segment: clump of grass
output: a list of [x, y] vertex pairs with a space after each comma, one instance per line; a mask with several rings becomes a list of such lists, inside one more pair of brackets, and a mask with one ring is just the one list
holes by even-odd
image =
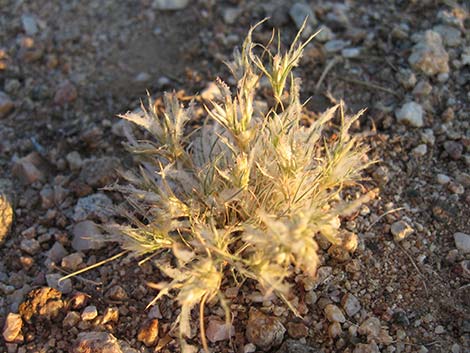
[[[142, 257], [161, 256], [157, 262], [169, 281], [150, 285], [160, 290], [151, 305], [164, 296], [174, 296], [182, 309], [178, 318], [182, 350], [191, 351], [184, 338], [190, 337], [191, 311], [199, 305], [202, 343], [207, 348], [203, 326], [203, 309], [206, 302], [217, 300], [227, 309], [220, 285], [225, 278], [236, 283], [248, 279], [258, 282], [268, 295], [273, 292], [285, 300], [290, 287], [286, 279], [297, 269], [313, 277], [319, 262], [315, 237], [321, 234], [333, 244], [341, 246], [345, 240], [340, 235], [340, 218], [350, 213], [366, 200], [367, 196], [347, 201], [344, 189], [360, 180], [360, 172], [368, 166], [367, 148], [347, 131], [358, 116], [345, 117], [341, 106], [332, 107], [307, 126], [301, 123], [303, 106], [299, 99], [300, 83], [292, 71], [299, 63], [305, 43], [299, 43], [300, 32], [286, 52], [271, 53], [266, 47], [252, 42], [252, 27], [240, 52], [236, 52], [233, 61], [228, 65], [238, 84], [233, 89], [219, 79], [220, 97], [206, 106], [207, 118], [202, 127], [188, 134], [186, 124], [192, 119], [194, 104], [184, 107], [172, 93], [164, 96], [165, 112], [159, 115], [152, 100], [142, 114], [128, 113], [121, 117], [144, 128], [152, 136], [151, 140], [139, 141], [130, 136], [128, 147], [140, 160], [140, 170], [124, 174], [129, 184], [115, 187], [125, 195], [129, 206], [126, 215], [132, 224], [112, 227], [124, 249]], [[262, 113], [254, 108], [260, 81], [265, 76], [272, 90], [272, 99], [267, 111]], [[322, 130], [338, 114], [342, 120], [335, 134], [328, 137]], [[346, 247], [352, 248], [348, 237]]]

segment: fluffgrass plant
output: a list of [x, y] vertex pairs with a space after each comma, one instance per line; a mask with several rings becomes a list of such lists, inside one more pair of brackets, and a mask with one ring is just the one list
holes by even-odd
[[[367, 149], [349, 130], [359, 116], [345, 117], [341, 106], [333, 107], [308, 124], [301, 123], [303, 107], [299, 97], [300, 81], [292, 71], [298, 64], [307, 41], [300, 44], [300, 32], [285, 53], [278, 47], [275, 54], [266, 47], [252, 42], [252, 28], [242, 46], [228, 65], [238, 85], [232, 88], [221, 80], [216, 80], [221, 95], [205, 106], [207, 116], [201, 128], [192, 131], [186, 124], [193, 118], [195, 102], [185, 108], [172, 93], [164, 95], [165, 113], [159, 114], [152, 100], [142, 114], [128, 113], [121, 117], [147, 130], [152, 139], [141, 141], [129, 135], [128, 147], [140, 161], [140, 169], [124, 173], [127, 184], [114, 187], [124, 194], [127, 201], [126, 213], [130, 224], [110, 227], [124, 249], [144, 259], [157, 256], [156, 262], [169, 281], [149, 284], [160, 291], [151, 304], [166, 296], [175, 297], [181, 308], [178, 320], [182, 351], [192, 351], [184, 339], [191, 336], [190, 322], [192, 310], [199, 306], [201, 341], [206, 349], [203, 308], [210, 301], [218, 301], [226, 311], [226, 320], [230, 321], [227, 303], [220, 288], [223, 280], [238, 284], [248, 279], [255, 281], [269, 294], [273, 292], [285, 300], [289, 289], [287, 278], [297, 270], [314, 277], [319, 261], [316, 237], [321, 234], [338, 247], [347, 240], [340, 236], [341, 217], [349, 214], [367, 199], [367, 195], [351, 200], [346, 197], [345, 189], [360, 180], [362, 170], [368, 166]], [[254, 108], [263, 76], [267, 79], [273, 93], [265, 113]], [[325, 134], [324, 129], [336, 117], [340, 118], [335, 134]]]

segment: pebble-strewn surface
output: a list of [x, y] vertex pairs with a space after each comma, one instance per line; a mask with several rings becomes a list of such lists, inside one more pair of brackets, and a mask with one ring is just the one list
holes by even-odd
[[[117, 171], [132, 168], [132, 159], [122, 146], [127, 125], [115, 115], [138, 108], [148, 89], [161, 105], [161, 92], [174, 90], [186, 102], [195, 95], [197, 103], [217, 95], [211, 82], [217, 75], [231, 83], [224, 61], [229, 60], [234, 47], [240, 45], [250, 25], [270, 17], [255, 33], [256, 41], [268, 42], [272, 27], [280, 28], [282, 44], [289, 44], [307, 15], [306, 32], [323, 29], [307, 48], [296, 73], [302, 78], [308, 119], [342, 99], [349, 114], [367, 106], [367, 112], [353, 128], [371, 146], [370, 157], [379, 161], [366, 172], [365, 188], [380, 189], [376, 198], [342, 223], [346, 232], [358, 235], [349, 254], [319, 238], [321, 265], [314, 281], [299, 274], [292, 281], [291, 305], [300, 313], [298, 317], [276, 296], [266, 298], [250, 281], [222, 287], [233, 318], [227, 323], [222, 308], [210, 304], [205, 311], [207, 340], [213, 352], [261, 352], [290, 353], [338, 352], [441, 352], [464, 353], [470, 350], [470, 13], [468, 1], [326, 1], [271, 0], [267, 1], [150, 0], [18, 1], [0, 0], [0, 330], [0, 353], [73, 352], [117, 353], [180, 352], [174, 323], [179, 311], [169, 298], [145, 309], [157, 292], [145, 284], [163, 280], [152, 259], [138, 266], [136, 261], [124, 257], [64, 281], [62, 276], [109, 258], [121, 251], [114, 243], [105, 241], [101, 226], [118, 219], [113, 209], [123, 198], [102, 188], [119, 179]], [[191, 342], [199, 346], [198, 313], [194, 310]]]

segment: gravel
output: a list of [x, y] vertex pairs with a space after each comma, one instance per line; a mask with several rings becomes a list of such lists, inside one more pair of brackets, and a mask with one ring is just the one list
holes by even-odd
[[30, 255], [34, 255], [38, 253], [41, 249], [41, 247], [39, 241], [35, 239], [25, 239], [21, 241], [20, 245], [20, 249]]
[[353, 352], [354, 353], [380, 353], [380, 351], [376, 343], [374, 342], [370, 343], [366, 343], [368, 344], [361, 343], [357, 344], [354, 349]]
[[415, 102], [406, 103], [399, 109], [395, 112], [398, 122], [402, 123], [407, 124], [413, 127], [421, 127], [424, 125], [423, 114], [423, 109], [421, 105]]
[[338, 322], [332, 322], [328, 327], [328, 333], [330, 337], [334, 339], [335, 338], [340, 336], [342, 332], [341, 324]]
[[371, 317], [362, 322], [358, 329], [358, 333], [361, 335], [364, 335], [372, 339], [378, 337], [380, 333], [381, 327], [380, 320], [375, 317]]
[[63, 324], [64, 328], [70, 328], [74, 327], [78, 324], [81, 319], [81, 317], [79, 313], [75, 311], [69, 311], [66, 315], [63, 321]]
[[325, 314], [325, 315], [328, 321], [333, 322], [345, 323], [346, 319], [343, 313], [339, 307], [333, 304], [327, 304], [324, 310]]
[[290, 322], [288, 323], [287, 324], [287, 331], [289, 336], [294, 339], [298, 339], [303, 338], [308, 336], [308, 327], [302, 323]]
[[119, 309], [115, 307], [109, 307], [108, 309], [107, 307], [103, 314], [102, 321], [101, 319], [102, 324], [105, 324], [109, 322], [117, 323], [119, 320]]
[[[224, 63], [252, 24], [268, 15], [273, 18], [255, 30], [254, 40], [267, 44], [274, 22], [281, 33], [281, 51], [293, 38], [297, 28], [289, 13], [293, 3], [307, 4], [318, 21], [310, 30], [325, 29], [308, 45], [296, 71], [306, 87], [305, 123], [309, 122], [339, 98], [344, 99], [346, 115], [367, 107], [363, 116], [351, 128], [370, 148], [368, 159], [380, 162], [364, 171], [365, 187], [339, 196], [349, 198], [377, 188], [381, 193], [366, 206], [341, 219], [342, 227], [358, 235], [357, 251], [345, 253], [318, 238], [321, 266], [316, 279], [308, 279], [299, 271], [289, 278], [292, 290], [287, 298], [303, 317], [299, 320], [274, 294], [267, 300], [250, 279], [237, 286], [230, 275], [223, 280], [221, 290], [226, 296], [236, 334], [230, 338], [208, 343], [211, 351], [303, 353], [322, 352], [404, 352], [408, 349], [465, 351], [469, 338], [470, 322], [459, 314], [470, 309], [468, 281], [470, 266], [469, 253], [459, 249], [452, 236], [458, 232], [468, 234], [469, 196], [468, 168], [470, 164], [468, 133], [468, 69], [470, 65], [470, 42], [464, 31], [468, 26], [463, 14], [442, 2], [416, 2], [407, 8], [411, 15], [419, 13], [419, 22], [397, 15], [404, 8], [396, 2], [363, 2], [249, 1], [185, 3], [183, 8], [166, 12], [153, 0], [134, 3], [130, 12], [126, 2], [110, 2], [105, 6], [94, 0], [87, 3], [75, 2], [62, 6], [46, 6], [39, 2], [6, 2], [3, 7], [0, 70], [4, 78], [0, 90], [0, 177], [11, 184], [0, 192], [7, 197], [11, 210], [0, 250], [0, 316], [3, 324], [9, 313], [19, 312], [24, 323], [17, 341], [0, 348], [20, 353], [46, 350], [67, 352], [73, 350], [143, 353], [159, 349], [164, 353], [180, 351], [174, 324], [179, 313], [174, 298], [162, 298], [150, 312], [144, 308], [158, 292], [145, 283], [163, 280], [156, 269], [160, 254], [138, 266], [134, 260], [124, 257], [72, 278], [73, 290], [67, 294], [42, 286], [55, 284], [62, 273], [51, 273], [59, 263], [68, 272], [104, 260], [119, 250], [105, 240], [99, 226], [116, 216], [102, 213], [100, 203], [73, 219], [78, 202], [92, 195], [105, 194], [116, 206], [123, 201], [120, 196], [99, 189], [119, 179], [116, 169], [131, 170], [134, 162], [122, 146], [123, 136], [133, 133], [138, 140], [149, 137], [125, 122], [117, 123], [116, 114], [138, 108], [148, 89], [160, 112], [162, 91], [174, 91], [185, 100], [201, 90], [217, 75], [231, 83]], [[249, 308], [255, 308], [280, 325], [261, 325], [259, 336], [280, 338], [266, 349], [248, 341]], [[213, 319], [215, 341], [224, 332], [224, 314], [218, 302], [206, 305], [206, 330]], [[414, 227], [416, 234], [399, 242], [410, 257], [404, 255], [389, 235], [392, 223], [402, 220]], [[82, 251], [76, 250], [75, 225], [90, 220], [95, 235]], [[158, 319], [158, 341], [148, 348], [137, 338], [149, 321]], [[359, 333], [359, 326], [369, 317], [380, 319], [378, 338]], [[394, 113], [410, 102], [419, 104], [421, 113], [399, 122]], [[327, 305], [337, 305], [346, 319], [345, 323], [327, 321], [324, 310]], [[187, 130], [199, 125], [204, 114], [199, 95], [195, 95], [196, 115]], [[35, 238], [41, 247], [31, 255], [20, 248], [22, 240]], [[90, 321], [82, 321], [80, 315], [86, 305], [98, 307], [100, 314]], [[194, 309], [191, 344], [200, 349], [197, 313]], [[337, 139], [338, 116], [325, 129], [324, 138]], [[21, 18], [29, 15], [37, 26], [37, 33], [27, 32]], [[264, 82], [254, 110], [271, 95]], [[343, 41], [341, 51], [326, 52], [324, 44], [335, 49], [332, 40]], [[441, 44], [433, 34], [427, 38], [422, 29], [431, 29], [441, 37]], [[127, 296], [109, 293], [114, 286], [120, 286]], [[91, 339], [104, 336], [88, 346], [81, 333]], [[330, 67], [332, 58], [341, 55], [344, 60]], [[317, 91], [315, 87], [324, 72], [322, 84]], [[357, 310], [352, 295], [360, 302]], [[416, 63], [407, 62], [414, 54]], [[423, 342], [437, 342], [430, 347]]]
[[113, 202], [108, 196], [103, 193], [96, 193], [79, 199], [74, 209], [74, 212], [72, 217], [74, 221], [78, 222], [87, 220], [99, 220], [103, 222], [107, 221], [113, 213], [112, 206], [113, 208]]
[[342, 57], [347, 58], [356, 58], [360, 56], [361, 52], [361, 48], [344, 48], [346, 49], [342, 49], [341, 52]]
[[290, 16], [294, 22], [297, 28], [300, 29], [306, 19], [306, 25], [304, 34], [307, 36], [313, 34], [313, 32], [318, 23], [315, 15], [310, 5], [302, 2], [297, 2], [290, 8], [289, 13]]
[[457, 47], [461, 45], [462, 43], [461, 31], [458, 29], [454, 27], [446, 25], [438, 25], [433, 27], [433, 31], [439, 34], [441, 37], [444, 45], [450, 47]]
[[81, 319], [85, 321], [90, 321], [94, 319], [98, 316], [98, 312], [96, 307], [94, 306], [88, 306], [86, 307], [85, 307], [81, 314]]
[[350, 42], [348, 41], [338, 39], [334, 39], [329, 41], [324, 44], [324, 50], [328, 53], [334, 53], [341, 52], [345, 50], [350, 54], [345, 48], [349, 45], [350, 45]]
[[5, 323], [3, 329], [3, 337], [6, 342], [11, 342], [22, 341], [22, 336], [19, 340], [19, 338], [23, 324], [23, 322], [20, 315], [18, 314], [13, 313], [9, 313], [6, 317]]
[[318, 353], [322, 351], [320, 350], [316, 349], [304, 343], [298, 341], [287, 339], [283, 344], [276, 352], [277, 353]]
[[450, 158], [454, 160], [458, 160], [462, 157], [463, 151], [463, 146], [459, 142], [453, 141], [446, 141], [444, 144], [444, 148], [445, 150], [448, 154]]
[[417, 146], [412, 150], [412, 152], [413, 156], [417, 158], [425, 156], [427, 153], [427, 145], [425, 144], [421, 144]]
[[112, 287], [107, 291], [106, 296], [110, 299], [114, 301], [123, 301], [127, 299], [128, 299], [128, 295], [124, 288], [123, 287], [119, 285], [116, 285]]
[[390, 230], [396, 242], [400, 242], [407, 238], [409, 235], [413, 234], [414, 230], [411, 226], [409, 226], [406, 222], [401, 220], [401, 221], [394, 222], [391, 226]]
[[253, 308], [250, 310], [249, 317], [246, 328], [246, 337], [250, 343], [252, 343], [262, 350], [268, 350], [281, 344], [286, 330], [280, 321], [275, 317], [269, 316]]
[[46, 281], [48, 286], [50, 287], [58, 290], [64, 294], [68, 294], [71, 293], [73, 288], [71, 280], [70, 278], [60, 281], [60, 280], [63, 276], [62, 274], [54, 273], [52, 274], [47, 274], [46, 277]]
[[21, 17], [21, 21], [22, 23], [23, 29], [28, 36], [33, 36], [37, 34], [38, 30], [38, 25], [35, 17], [31, 15], [27, 14], [23, 14]]
[[76, 224], [72, 231], [73, 236], [72, 245], [73, 249], [77, 251], [83, 251], [100, 249], [105, 245], [103, 241], [103, 236], [101, 231], [98, 227], [97, 224], [91, 221], [84, 221]]
[[241, 9], [234, 7], [228, 7], [223, 10], [222, 15], [223, 19], [226, 24], [230, 25], [234, 24], [237, 19], [241, 13], [242, 12]]
[[4, 92], [0, 90], [0, 119], [4, 118], [5, 117], [13, 110], [14, 106], [14, 104], [10, 97]]
[[408, 60], [411, 66], [415, 69], [422, 72], [428, 76], [432, 76], [443, 73], [449, 73], [449, 66], [448, 64], [449, 56], [443, 45], [441, 36], [438, 33], [431, 30], [427, 30], [419, 41], [414, 47], [411, 55]]
[[66, 155], [66, 159], [68, 163], [71, 170], [74, 171], [79, 171], [81, 168], [83, 164], [83, 161], [79, 152], [77, 151], [72, 151]]
[[441, 185], [443, 185], [448, 184], [451, 180], [452, 179], [448, 176], [444, 174], [437, 174], [436, 179], [437, 183]]
[[47, 255], [48, 258], [55, 263], [60, 263], [63, 258], [68, 255], [68, 252], [60, 242], [56, 241], [48, 252]]
[[188, 6], [189, 2], [189, 0], [154, 0], [152, 4], [152, 7], [158, 10], [171, 11], [177, 10], [181, 10]]
[[146, 323], [141, 327], [137, 336], [138, 341], [143, 342], [147, 347], [151, 347], [152, 346], [157, 342], [158, 338], [159, 325], [159, 321], [155, 319], [153, 319]]
[[30, 185], [37, 181], [44, 180], [45, 176], [39, 168], [40, 165], [42, 165], [41, 159], [39, 155], [34, 152], [16, 161], [13, 166], [12, 170], [12, 174], [16, 177], [20, 179], [23, 184]]
[[4, 242], [6, 238], [10, 231], [13, 221], [14, 210], [13, 201], [13, 197], [12, 190], [13, 186], [10, 180], [6, 179], [0, 179], [0, 245]]
[[470, 253], [470, 235], [460, 232], [458, 232], [453, 235], [455, 243], [457, 249], [464, 254]]
[[62, 258], [61, 262], [61, 266], [65, 269], [71, 271], [76, 271], [83, 262], [83, 254], [79, 252], [77, 252], [68, 255]]
[[349, 317], [353, 317], [356, 314], [361, 310], [361, 305], [359, 301], [355, 296], [350, 293], [346, 293], [343, 297], [341, 301], [342, 308], [343, 308], [345, 312]]
[[400, 69], [396, 75], [397, 80], [401, 83], [404, 88], [408, 90], [412, 89], [416, 86], [417, 80], [416, 76], [412, 70], [408, 69], [402, 69], [404, 68]]
[[324, 43], [333, 40], [335, 36], [334, 32], [327, 26], [325, 25], [321, 25], [318, 30], [321, 31], [316, 35], [315, 40], [322, 43]]
[[94, 158], [84, 160], [83, 163], [79, 178], [81, 181], [91, 186], [91, 187], [98, 188], [106, 186], [111, 183], [117, 179], [117, 175], [116, 170], [119, 168], [120, 164], [118, 159], [114, 157], [104, 157], [96, 159]]
[[68, 81], [64, 81], [66, 82], [61, 83], [57, 89], [55, 93], [54, 99], [54, 103], [62, 106], [73, 103], [77, 98], [78, 95], [76, 87], [70, 82]]
[[123, 353], [120, 345], [117, 339], [112, 334], [105, 332], [96, 332], [92, 331], [90, 332], [83, 332], [79, 333], [74, 347], [72, 353]]
[[416, 85], [411, 93], [415, 96], [421, 97], [425, 97], [429, 96], [432, 92], [433, 86], [426, 80], [420, 80]]
[[214, 318], [209, 320], [206, 330], [206, 335], [208, 340], [213, 343], [230, 339], [235, 333], [234, 327], [230, 324], [227, 326], [226, 322], [218, 318]]

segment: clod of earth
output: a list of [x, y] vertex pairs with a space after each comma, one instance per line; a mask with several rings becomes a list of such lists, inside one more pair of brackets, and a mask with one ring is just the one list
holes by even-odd
[[20, 304], [19, 309], [19, 313], [26, 322], [30, 323], [33, 317], [51, 319], [55, 318], [64, 306], [62, 299], [62, 293], [54, 288], [46, 287], [35, 289], [28, 293], [26, 301]]
[[13, 205], [12, 189], [13, 185], [9, 180], [5, 179], [0, 179], [0, 245], [4, 242], [10, 230], [13, 223], [14, 210]]

